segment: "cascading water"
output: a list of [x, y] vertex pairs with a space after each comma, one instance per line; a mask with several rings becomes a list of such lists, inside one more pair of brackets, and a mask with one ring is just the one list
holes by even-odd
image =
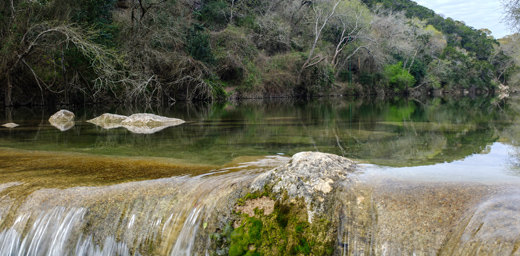
[[[184, 176], [145, 181], [126, 183], [104, 187], [83, 187], [63, 189], [42, 189], [34, 192], [8, 212], [4, 212], [1, 217], [3, 229], [0, 233], [0, 255], [201, 255], [207, 242], [203, 234], [205, 229], [214, 230], [219, 218], [225, 218], [226, 207], [233, 205], [233, 198], [238, 198], [243, 187], [255, 177], [256, 170], [237, 172], [206, 174], [193, 177]], [[8, 194], [0, 200], [1, 204], [13, 201]], [[15, 187], [22, 184], [11, 184]]]
[[[268, 157], [261, 160], [194, 176], [185, 175], [101, 186], [71, 186], [63, 188], [39, 187], [26, 187], [29, 182], [35, 182], [33, 176], [30, 181], [8, 182], [0, 185], [0, 255], [169, 255], [173, 256], [196, 255], [211, 255], [211, 244], [210, 235], [232, 219], [230, 215], [237, 199], [245, 195], [254, 179], [277, 166], [287, 163], [288, 157]], [[338, 227], [334, 255], [472, 255], [474, 251], [484, 255], [513, 255], [517, 252], [520, 223], [515, 216], [518, 212], [519, 191], [509, 189], [503, 183], [489, 184], [438, 181], [432, 182], [399, 180], [362, 171], [349, 174], [336, 193]]]

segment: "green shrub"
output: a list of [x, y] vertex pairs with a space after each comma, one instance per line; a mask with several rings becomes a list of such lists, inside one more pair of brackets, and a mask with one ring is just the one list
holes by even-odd
[[199, 13], [198, 19], [203, 22], [213, 29], [220, 29], [225, 27], [228, 23], [228, 17], [225, 15], [231, 12], [230, 11], [225, 1], [217, 0], [206, 0], [201, 3], [203, 4], [202, 8]]
[[209, 35], [204, 32], [204, 28], [199, 25], [195, 25], [189, 29], [186, 39], [186, 50], [189, 54], [191, 56], [195, 59], [203, 62], [207, 64], [212, 64], [215, 62], [215, 58], [212, 52], [211, 46], [209, 40]]
[[427, 66], [420, 60], [416, 59], [410, 69], [410, 73], [415, 79], [416, 83], [420, 81], [427, 75]]
[[390, 88], [397, 92], [398, 91], [403, 91], [405, 88], [413, 86], [416, 82], [414, 77], [405, 69], [403, 69], [403, 62], [399, 62], [393, 65], [387, 65], [384, 69], [384, 73], [388, 80], [388, 84]]
[[347, 70], [341, 70], [338, 75], [338, 81], [343, 82], [350, 82], [351, 76], [352, 74], [353, 73]]
[[361, 85], [366, 86], [372, 87], [379, 83], [383, 78], [383, 74], [379, 73], [363, 73], [358, 76], [357, 80]]

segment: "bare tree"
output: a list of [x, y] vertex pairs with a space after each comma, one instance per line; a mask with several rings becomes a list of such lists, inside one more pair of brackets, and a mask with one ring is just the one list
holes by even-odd
[[98, 78], [94, 82], [95, 90], [103, 90], [127, 79], [123, 72], [118, 71], [117, 67], [123, 65], [123, 61], [117, 53], [92, 42], [87, 38], [92, 38], [89, 32], [76, 28], [70, 25], [58, 24], [53, 24], [44, 22], [31, 27], [23, 36], [22, 41], [25, 46], [20, 53], [16, 55], [4, 75], [8, 81], [6, 97], [6, 105], [12, 104], [12, 92], [13, 86], [11, 82], [11, 75], [24, 66], [29, 69], [34, 79], [40, 90], [43, 104], [43, 91], [46, 89], [55, 93], [65, 93], [67, 99], [69, 86], [68, 84], [62, 84], [61, 88], [53, 88], [53, 84], [47, 84], [38, 74], [27, 59], [46, 54], [50, 55], [53, 52], [61, 52], [61, 59], [60, 63], [63, 79], [63, 83], [67, 83], [64, 49], [74, 47], [82, 54], [91, 61], [90, 65]]
[[503, 21], [505, 23], [512, 29], [518, 32], [520, 32], [520, 0], [501, 0], [501, 2], [505, 12], [504, 14]]
[[335, 18], [341, 31], [341, 35], [339, 36], [331, 62], [336, 70], [340, 60], [340, 55], [348, 45], [349, 46], [355, 42], [357, 42], [353, 50], [348, 53], [347, 59], [351, 58], [354, 55], [361, 49], [369, 50], [363, 43], [359, 43], [360, 40], [367, 41], [371, 41], [368, 30], [371, 17], [369, 14], [369, 9], [362, 3], [356, 0], [353, 0], [345, 2], [340, 7], [338, 14]]
[[323, 30], [326, 26], [330, 19], [334, 16], [336, 9], [342, 0], [338, 0], [333, 6], [331, 10], [328, 10], [328, 4], [326, 3], [322, 6], [318, 6], [315, 4], [311, 4], [314, 15], [314, 40], [310, 50], [309, 55], [307, 59], [304, 63], [301, 68], [300, 75], [305, 69], [310, 67], [316, 65], [324, 60], [325, 58], [321, 56], [314, 56], [314, 52]]

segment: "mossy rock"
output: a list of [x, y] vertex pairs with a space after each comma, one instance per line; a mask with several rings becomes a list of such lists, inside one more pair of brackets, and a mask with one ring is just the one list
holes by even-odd
[[[273, 213], [265, 215], [263, 210], [255, 209], [255, 214], [252, 216], [237, 211], [235, 223], [241, 223], [235, 226], [232, 232], [225, 232], [226, 228], [221, 233], [213, 235], [215, 247], [227, 247], [230, 256], [255, 255], [331, 255], [334, 251], [334, 230], [328, 220], [319, 220], [312, 223], [308, 223], [307, 209], [304, 203], [283, 203], [276, 201]], [[264, 195], [259, 193], [257, 194], [249, 194], [243, 197], [241, 201], [250, 201]], [[218, 255], [215, 250], [214, 255]], [[226, 226], [231, 228], [231, 225]]]

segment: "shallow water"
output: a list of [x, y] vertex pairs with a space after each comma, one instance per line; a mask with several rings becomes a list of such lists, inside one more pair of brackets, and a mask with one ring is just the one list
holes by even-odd
[[[466, 98], [452, 101], [433, 99], [428, 102], [408, 101], [351, 101], [339, 99], [306, 102], [296, 101], [253, 101], [221, 105], [209, 105], [177, 104], [167, 108], [142, 108], [116, 107], [101, 109], [94, 107], [76, 107], [70, 110], [76, 113], [76, 124], [65, 133], [52, 126], [46, 119], [57, 110], [31, 109], [27, 108], [7, 109], [0, 113], [0, 121], [19, 123], [19, 127], [12, 129], [0, 127], [0, 146], [20, 149], [73, 152], [112, 156], [159, 157], [182, 163], [191, 163], [211, 165], [221, 165], [229, 163], [238, 157], [249, 156], [284, 155], [289, 156], [302, 151], [316, 151], [333, 153], [368, 163], [396, 167], [428, 165], [459, 160], [471, 155], [482, 153], [495, 142], [510, 144], [515, 140], [516, 111], [514, 106], [503, 102], [497, 105], [488, 99], [473, 99]], [[105, 112], [128, 115], [138, 112], [145, 112], [183, 119], [187, 123], [174, 127], [170, 127], [153, 134], [135, 134], [123, 128], [105, 129], [84, 121], [98, 116]]]
[[[23, 108], [5, 109], [0, 115], [1, 123], [14, 122], [21, 126], [11, 129], [0, 126], [0, 255], [204, 255], [209, 242], [207, 234], [227, 220], [235, 199], [246, 193], [248, 184], [259, 174], [287, 162], [293, 154], [303, 151], [319, 151], [341, 155], [359, 161], [361, 167], [344, 186], [343, 209], [339, 216], [341, 227], [338, 233], [337, 255], [415, 255], [452, 254], [467, 255], [479, 250], [482, 254], [504, 253], [518, 247], [514, 239], [517, 221], [508, 217], [520, 213], [511, 202], [518, 201], [516, 188], [520, 183], [520, 131], [519, 108], [516, 102], [466, 98], [457, 100], [433, 99], [424, 102], [403, 100], [379, 102], [337, 99], [306, 102], [296, 101], [253, 101], [221, 105], [176, 104], [168, 108], [150, 107], [135, 108], [123, 107], [76, 107], [71, 109], [77, 116], [74, 125], [64, 132], [54, 127], [46, 119], [57, 110]], [[186, 123], [150, 134], [136, 134], [124, 128], [106, 129], [85, 122], [106, 112], [124, 115], [143, 112], [184, 119]], [[504, 227], [504, 232], [493, 230], [492, 226]]]
[[390, 167], [367, 164], [361, 166], [365, 172], [361, 176], [363, 180], [384, 179], [391, 179], [407, 181], [436, 182], [472, 182], [490, 185], [497, 184], [520, 184], [520, 178], [518, 168], [511, 162], [517, 160], [512, 156], [517, 148], [500, 142], [495, 142], [487, 147], [482, 153], [471, 155], [459, 160], [429, 165], [409, 167]]

